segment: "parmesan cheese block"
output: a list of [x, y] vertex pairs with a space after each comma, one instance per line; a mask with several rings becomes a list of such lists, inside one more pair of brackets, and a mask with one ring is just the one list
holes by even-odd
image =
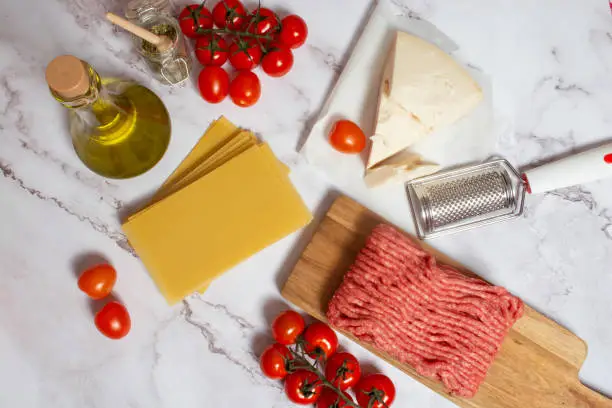
[[482, 90], [465, 69], [450, 56], [433, 44], [404, 32], [397, 31], [394, 45], [386, 62], [381, 85], [375, 134], [371, 137], [372, 143], [367, 168], [371, 168], [382, 161], [415, 143], [435, 130], [452, 124], [473, 110], [483, 98]]
[[366, 185], [370, 188], [378, 187], [388, 183], [405, 183], [415, 178], [422, 177], [436, 172], [441, 168], [437, 164], [424, 161], [420, 155], [408, 150], [404, 150], [379, 163], [374, 167], [366, 170], [366, 174], [364, 178]]

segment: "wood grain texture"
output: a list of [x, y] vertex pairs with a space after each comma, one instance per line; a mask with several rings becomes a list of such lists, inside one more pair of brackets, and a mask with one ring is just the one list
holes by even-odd
[[[489, 371], [486, 380], [475, 397], [470, 399], [456, 398], [447, 394], [440, 383], [419, 375], [409, 366], [400, 363], [387, 354], [377, 350], [344, 332], [351, 339], [452, 401], [461, 407], [482, 408], [612, 408], [611, 400], [581, 384], [578, 379], [578, 372], [586, 357], [586, 344], [572, 333], [527, 306], [525, 314], [513, 327], [504, 342], [500, 351]], [[343, 195], [336, 200], [322, 221], [282, 289], [283, 297], [319, 320], [326, 321], [325, 313], [330, 299], [373, 227], [385, 220]], [[454, 266], [467, 274], [473, 274], [451, 259], [422, 242], [412, 238], [441, 262]]]

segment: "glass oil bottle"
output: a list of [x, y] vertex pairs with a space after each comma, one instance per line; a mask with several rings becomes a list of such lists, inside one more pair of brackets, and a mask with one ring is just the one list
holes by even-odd
[[101, 79], [97, 72], [85, 62], [71, 55], [63, 55], [56, 58], [49, 63], [46, 70], [46, 79], [52, 94], [58, 102], [69, 109], [69, 123], [73, 145], [78, 156], [87, 167], [96, 173], [105, 177], [121, 179], [138, 176], [153, 167], [164, 155], [170, 140], [171, 127], [169, 115], [162, 101], [150, 90], [134, 82], [111, 78]]

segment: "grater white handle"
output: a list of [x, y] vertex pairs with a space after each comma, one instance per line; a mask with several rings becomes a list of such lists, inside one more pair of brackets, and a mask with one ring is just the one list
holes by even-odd
[[612, 143], [607, 144], [530, 170], [523, 173], [523, 178], [527, 180], [528, 190], [532, 194], [550, 191], [561, 188], [589, 182], [612, 176]]

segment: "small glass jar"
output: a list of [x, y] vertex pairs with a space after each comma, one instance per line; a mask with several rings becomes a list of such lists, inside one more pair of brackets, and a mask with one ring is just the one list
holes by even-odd
[[158, 35], [163, 35], [171, 39], [172, 45], [166, 50], [160, 51], [153, 44], [134, 36], [134, 40], [139, 53], [144, 57], [155, 77], [163, 83], [171, 85], [177, 85], [186, 81], [189, 77], [192, 66], [191, 58], [186, 50], [184, 39], [177, 20], [170, 15], [170, 6], [167, 0], [144, 1], [137, 0], [129, 3], [126, 13], [126, 17], [136, 24]]
[[143, 19], [147, 17], [149, 14], [158, 15], [165, 15], [172, 18], [172, 6], [168, 0], [132, 0], [127, 3], [125, 15], [128, 20], [136, 24], [140, 25]]

